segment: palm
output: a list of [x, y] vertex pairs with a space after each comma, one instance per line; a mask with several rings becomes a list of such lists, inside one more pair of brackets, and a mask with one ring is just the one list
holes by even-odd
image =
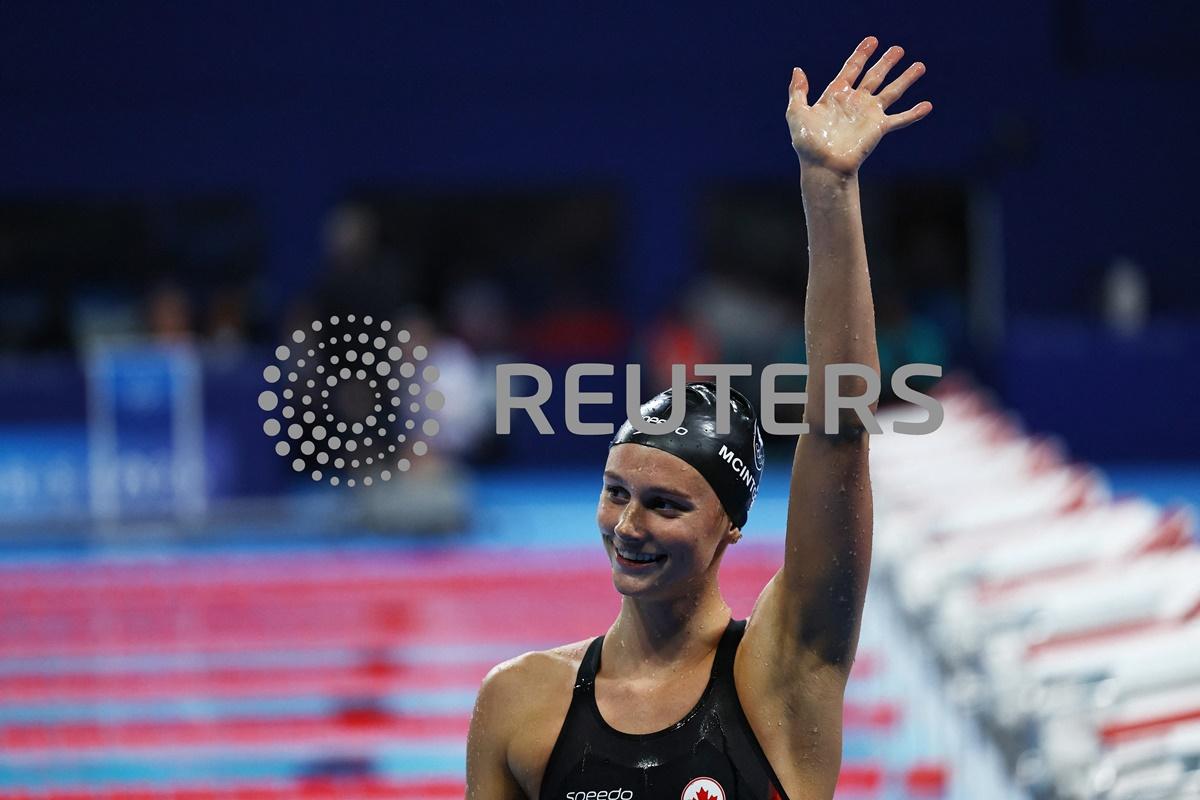
[[928, 114], [933, 105], [925, 101], [900, 114], [888, 115], [886, 111], [924, 71], [924, 66], [918, 61], [883, 89], [879, 89], [887, 73], [904, 55], [900, 47], [891, 47], [868, 72], [858, 81], [866, 62], [879, 43], [874, 37], [868, 37], [856, 49], [816, 103], [807, 103], [808, 82], [803, 70], [795, 69], [790, 87], [787, 115], [793, 146], [802, 164], [822, 166], [846, 174], [854, 173], [886, 133], [909, 125]]

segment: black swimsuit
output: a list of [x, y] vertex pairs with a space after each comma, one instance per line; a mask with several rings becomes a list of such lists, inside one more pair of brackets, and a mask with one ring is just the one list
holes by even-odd
[[746, 620], [730, 621], [719, 643], [708, 684], [698, 704], [679, 722], [662, 731], [646, 734], [629, 734], [615, 730], [604, 721], [596, 703], [594, 687], [600, 664], [603, 636], [593, 639], [579, 668], [570, 707], [547, 764], [540, 792], [540, 800], [788, 800], [749, 724], [735, 691], [733, 674], [734, 656], [745, 630]]

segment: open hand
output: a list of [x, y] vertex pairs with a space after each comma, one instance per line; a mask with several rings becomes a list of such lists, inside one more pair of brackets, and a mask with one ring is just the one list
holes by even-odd
[[916, 61], [883, 89], [878, 90], [888, 72], [900, 61], [905, 52], [898, 46], [890, 47], [854, 87], [866, 63], [878, 45], [876, 37], [867, 37], [856, 48], [837, 75], [813, 106], [808, 103], [808, 80], [802, 69], [795, 67], [789, 89], [789, 101], [786, 113], [793, 146], [803, 166], [818, 165], [842, 174], [854, 174], [885, 133], [905, 127], [926, 116], [933, 109], [930, 102], [922, 101], [903, 113], [890, 115], [884, 114], [924, 72], [924, 64]]

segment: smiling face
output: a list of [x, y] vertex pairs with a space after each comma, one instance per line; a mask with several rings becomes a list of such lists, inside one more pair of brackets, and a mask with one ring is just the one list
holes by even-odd
[[697, 591], [708, 581], [713, 579], [726, 546], [740, 538], [740, 531], [733, 527], [718, 497], [698, 471], [678, 457], [650, 446], [628, 443], [610, 448], [596, 519], [613, 569], [614, 586], [623, 595], [659, 599], [666, 599]]

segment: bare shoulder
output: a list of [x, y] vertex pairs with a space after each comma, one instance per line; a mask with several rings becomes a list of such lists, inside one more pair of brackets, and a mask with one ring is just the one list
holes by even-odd
[[485, 676], [481, 690], [495, 696], [496, 700], [506, 699], [520, 701], [533, 690], [537, 689], [539, 694], [545, 694], [546, 684], [567, 681], [572, 685], [579, 666], [591, 640], [589, 639], [545, 650], [530, 651], [497, 664]]
[[537, 797], [544, 771], [570, 705], [576, 674], [591, 639], [589, 639], [545, 650], [528, 652], [498, 664], [489, 671], [482, 683], [473, 713], [470, 750], [477, 742], [479, 750], [493, 753], [492, 760], [502, 761], [525, 797]]

